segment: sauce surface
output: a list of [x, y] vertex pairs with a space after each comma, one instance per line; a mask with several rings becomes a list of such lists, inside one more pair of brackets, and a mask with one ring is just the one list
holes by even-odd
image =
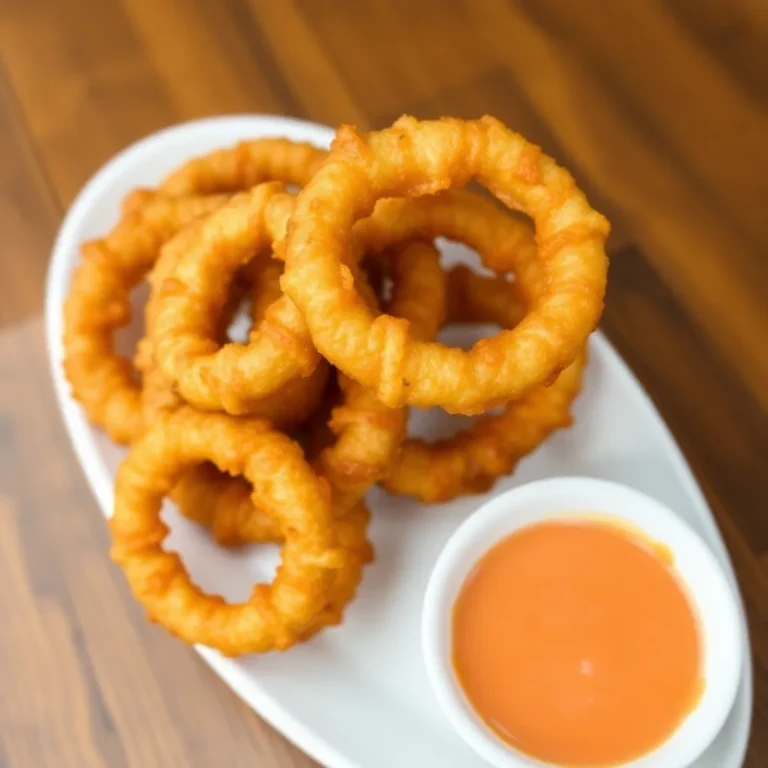
[[703, 687], [701, 677], [702, 659], [698, 622], [685, 593], [673, 571], [669, 555], [615, 524], [587, 521], [551, 521], [523, 528], [500, 542], [482, 557], [463, 584], [453, 610], [453, 660], [458, 679], [478, 715], [503, 739], [522, 752], [543, 761], [568, 766], [610, 765], [638, 758], [662, 744], [694, 707]]

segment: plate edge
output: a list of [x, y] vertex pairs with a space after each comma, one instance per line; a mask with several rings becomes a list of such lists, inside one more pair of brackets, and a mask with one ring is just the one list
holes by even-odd
[[[167, 127], [145, 137], [127, 147], [102, 166], [86, 183], [74, 200], [63, 220], [54, 242], [46, 278], [44, 307], [46, 344], [50, 369], [59, 410], [79, 464], [105, 518], [109, 517], [112, 504], [112, 487], [90, 434], [91, 427], [80, 408], [71, 397], [61, 363], [63, 323], [62, 308], [70, 265], [66, 258], [64, 245], [69, 231], [76, 229], [74, 222], [109, 179], [111, 173], [148, 145], [180, 130], [196, 130], [238, 122], [254, 126], [283, 125], [288, 133], [292, 128], [318, 136], [318, 143], [328, 143], [334, 129], [313, 122], [270, 115], [243, 115], [205, 118]], [[590, 340], [608, 356], [624, 378], [634, 385], [666, 436], [673, 465], [707, 530], [706, 540], [725, 567], [739, 603], [745, 645], [744, 676], [750, 718], [741, 737], [740, 752], [742, 765], [748, 748], [753, 706], [753, 672], [745, 608], [728, 550], [702, 490], [678, 443], [646, 390], [614, 347], [601, 331], [596, 331]], [[195, 650], [235, 693], [284, 736], [314, 759], [331, 768], [365, 768], [354, 763], [298, 721], [272, 697], [259, 690], [241, 672], [236, 663], [207, 648], [195, 646]], [[270, 129], [260, 135], [269, 135]]]

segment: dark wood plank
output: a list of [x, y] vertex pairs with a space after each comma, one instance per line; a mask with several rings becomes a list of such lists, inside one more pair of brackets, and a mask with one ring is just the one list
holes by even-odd
[[406, 105], [469, 82], [481, 73], [495, 66], [494, 58], [476, 36], [467, 34], [464, 11], [454, 3], [445, 3], [440, 0], [421, 0], [414, 2], [379, 0], [364, 3], [348, 0], [326, 3], [321, 0], [300, 0], [299, 5], [316, 29], [341, 78], [346, 82], [353, 96], [362, 109], [370, 115], [401, 113]]
[[[602, 325], [655, 401], [683, 449], [705, 491], [728, 545], [746, 602], [752, 634], [756, 681], [756, 711], [768, 712], [768, 651], [760, 638], [768, 637], [768, 575], [763, 560], [768, 540], [768, 523], [762, 511], [768, 507], [768, 484], [764, 477], [765, 458], [768, 454], [768, 415], [689, 319], [672, 293], [668, 290], [640, 251], [632, 247], [614, 255], [608, 299]], [[768, 759], [768, 732], [754, 730], [751, 757], [756, 767]], [[653, 356], [647, 353], [647, 339], [664, 339]]]
[[741, 85], [754, 100], [765, 107], [768, 93], [768, 68], [764, 66], [765, 53], [768, 43], [768, 5], [761, 2], [723, 2], [719, 0], [676, 0], [667, 4], [668, 11], [677, 18], [683, 28], [717, 63], [722, 70]]
[[648, 139], [674, 157], [678, 166], [720, 210], [721, 218], [730, 218], [762, 248], [768, 243], [768, 222], [760, 213], [768, 202], [768, 158], [763, 150], [768, 120], [762, 104], [753, 99], [704, 47], [698, 44], [663, 4], [632, 0], [608, 4], [599, 15], [580, 12], [577, 4], [544, 1], [524, 3], [525, 10], [551, 37], [562, 41], [562, 47], [577, 58]]
[[104, 3], [99, 0], [65, 0], [61, 2], [29, 3], [10, 0], [0, 6], [0, 47], [10, 80], [59, 199], [67, 204], [92, 173], [115, 152], [145, 134], [179, 118], [144, 54], [139, 41], [120, 10], [114, 3]]
[[303, 115], [310, 115], [317, 122], [332, 124], [347, 122], [366, 128], [368, 122], [365, 112], [358, 106], [321, 38], [298, 7], [296, 0], [286, 0], [280, 3], [264, 3], [252, 0], [248, 4], [253, 26], [260, 30], [273, 59], [284, 73], [292, 92], [300, 102], [299, 112]]
[[27, 133], [28, 128], [19, 104], [11, 88], [7, 72], [0, 62], [0, 150], [0, 225], [4, 255], [0, 260], [0, 284], [3, 288], [0, 304], [0, 329], [23, 319], [30, 314], [38, 312], [41, 306], [48, 246], [54, 234], [59, 211], [54, 191], [37, 155], [37, 149]]

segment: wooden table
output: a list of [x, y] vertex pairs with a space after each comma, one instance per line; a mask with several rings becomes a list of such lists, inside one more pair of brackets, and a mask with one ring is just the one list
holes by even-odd
[[191, 652], [145, 621], [108, 556], [104, 524], [72, 454], [54, 403], [43, 345], [42, 294], [49, 247], [63, 213], [82, 183], [116, 151], [143, 135], [178, 121], [219, 113], [264, 112], [302, 116], [322, 122], [382, 126], [404, 111], [420, 116], [494, 114], [536, 141], [574, 172], [595, 204], [613, 220], [611, 281], [603, 327], [652, 395], [685, 451], [714, 509], [736, 565], [749, 612], [756, 669], [756, 707], [749, 766], [768, 766], [768, 214], [768, 66], [768, 6], [761, 0], [624, 0], [620, 2], [408, 0], [395, 2], [350, 0], [3, 0], [0, 9], [0, 595], [4, 626], [0, 634], [0, 765], [11, 768], [249, 766], [288, 768], [312, 764], [237, 700]]

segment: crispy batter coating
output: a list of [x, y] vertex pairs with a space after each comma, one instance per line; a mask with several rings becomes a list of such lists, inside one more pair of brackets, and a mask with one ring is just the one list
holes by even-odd
[[379, 201], [370, 217], [356, 223], [353, 230], [356, 238], [362, 242], [368, 252], [382, 252], [391, 244], [414, 238], [427, 239], [443, 238], [461, 243], [478, 252], [484, 266], [496, 272], [514, 271], [517, 279], [530, 286], [536, 285], [536, 290], [542, 290], [543, 271], [529, 219], [500, 207], [483, 195], [465, 190], [448, 190], [434, 195], [409, 199], [398, 198]]
[[[307, 377], [291, 381], [280, 390], [254, 402], [249, 411], [249, 416], [265, 419], [278, 428], [288, 429], [304, 422], [315, 410], [321, 402], [329, 374], [328, 365], [320, 365]], [[145, 423], [149, 424], [160, 415], [175, 411], [185, 403], [173, 389], [168, 380], [156, 366], [152, 366], [144, 375], [141, 397], [143, 419]]]
[[[226, 476], [209, 463], [194, 466], [183, 473], [169, 495], [184, 516], [212, 529], [214, 537], [222, 544], [237, 544], [245, 542], [280, 542], [279, 528], [274, 520], [253, 506], [250, 487], [243, 478]], [[276, 426], [285, 428], [302, 423], [314, 412], [322, 399], [329, 372], [327, 363], [323, 360], [309, 377], [293, 380], [280, 390], [253, 404], [251, 415], [266, 419]], [[137, 366], [144, 372], [141, 399], [144, 423], [148, 425], [186, 405], [153, 361], [151, 340], [146, 337], [138, 343]], [[251, 315], [258, 319], [272, 302], [281, 295], [279, 281], [282, 265], [270, 259], [256, 259], [246, 267], [246, 283], [250, 280]], [[149, 277], [152, 288], [145, 310], [145, 323], [148, 335], [152, 333], [157, 301], [156, 285], [161, 284], [174, 262], [175, 253], [162, 255]], [[220, 330], [222, 340], [242, 296], [243, 286], [238, 285], [229, 308], [225, 310]], [[177, 245], [193, 241], [200, 226], [195, 223], [177, 237]]]
[[[216, 539], [222, 544], [235, 545], [247, 542], [282, 541], [282, 536], [273, 519], [253, 504], [248, 484], [241, 478], [229, 478], [209, 463], [185, 471], [170, 494], [184, 515], [211, 528]], [[361, 579], [364, 565], [372, 559], [372, 549], [367, 538], [369, 513], [360, 500], [369, 487], [389, 470], [403, 436], [402, 424], [398, 424], [394, 435], [388, 435], [388, 442], [381, 443], [388, 454], [381, 459], [382, 449], [371, 455], [382, 463], [376, 474], [366, 473], [365, 486], [353, 496], [348, 488], [342, 498], [339, 490], [334, 488], [334, 509], [335, 529], [339, 545], [345, 552], [344, 564], [336, 571], [327, 604], [302, 637], [309, 638], [324, 626], [340, 622], [346, 605], [352, 600]], [[256, 333], [273, 303], [283, 297], [279, 285], [282, 263], [255, 258], [247, 267], [247, 277], [252, 282], [251, 313]], [[203, 226], [202, 221], [179, 235], [176, 244], [170, 242], [149, 278], [153, 289], [147, 308], [147, 326], [149, 334], [154, 338], [159, 293], [157, 289], [173, 272], [181, 254], [186, 253], [198, 239]], [[290, 390], [308, 386], [313, 380], [327, 375], [327, 364], [323, 359], [310, 377], [292, 381], [275, 393], [260, 401], [260, 406], [271, 403], [285, 410], [285, 414], [304, 418], [309, 408], [294, 401]], [[165, 377], [156, 367], [145, 380], [145, 397], [150, 407], [153, 396], [158, 396], [161, 405], [173, 410], [179, 406], [179, 397], [172, 394]], [[292, 206], [292, 198], [284, 195], [290, 205], [279, 207], [282, 227]], [[315, 383], [311, 388], [318, 396], [310, 406], [313, 410], [323, 389]], [[354, 432], [342, 440], [345, 446], [350, 442]], [[152, 378], [158, 379], [159, 391], [152, 386]], [[352, 399], [351, 407], [357, 407], [360, 401]], [[356, 477], [355, 492], [360, 486], [360, 479]], [[375, 436], [380, 437], [385, 433], [381, 429]], [[281, 417], [282, 424], [289, 420]]]
[[[405, 435], [407, 412], [403, 407], [391, 408], [381, 403], [373, 392], [348, 377], [341, 375], [339, 381], [343, 396], [343, 403], [332, 410], [329, 426], [335, 438], [318, 456], [315, 466], [330, 481], [334, 494], [334, 503], [337, 508], [347, 509], [362, 499], [371, 486], [388, 475], [396, 458]], [[433, 243], [411, 241], [392, 249], [390, 256], [393, 285], [388, 311], [408, 326], [416, 337], [433, 339], [443, 322], [446, 311], [446, 278], [439, 261], [439, 254]]]
[[[279, 541], [279, 530], [275, 521], [255, 508], [250, 499], [250, 486], [241, 478], [234, 478], [220, 472], [212, 464], [202, 464], [184, 472], [170, 494], [182, 514], [204, 524], [215, 523], [213, 534], [223, 543], [236, 543], [240, 541]], [[254, 414], [282, 426], [300, 423], [314, 410], [321, 398], [328, 372], [328, 365], [323, 360], [310, 377], [289, 383], [281, 392], [268, 396], [253, 406]], [[144, 424], [151, 424], [161, 415], [176, 411], [184, 402], [171, 388], [162, 373], [152, 364], [151, 343], [145, 338], [140, 341], [136, 358], [136, 366], [142, 373], [141, 405]], [[128, 215], [148, 206], [165, 206], [174, 212], [177, 222], [193, 220], [199, 212], [208, 213], [226, 203], [230, 196], [190, 197], [170, 199], [148, 190], [137, 190], [124, 201], [123, 210]], [[249, 268], [246, 280], [240, 280], [231, 292], [220, 322], [219, 335], [222, 339], [244, 293], [244, 286], [251, 281], [252, 297], [270, 303], [280, 294], [279, 275], [270, 269], [274, 262], [262, 259], [257, 265], [259, 269]], [[194, 223], [177, 236], [177, 245], [187, 247], [197, 235], [198, 224]], [[154, 266], [152, 283], [161, 282], [173, 262], [171, 257]], [[148, 330], [153, 323], [153, 290], [145, 311]]]
[[[464, 266], [455, 267], [448, 275], [448, 313], [450, 322], [488, 323], [514, 329], [546, 289], [546, 273], [538, 256], [536, 242], [529, 222], [504, 210], [485, 197], [467, 191], [447, 191], [414, 200], [396, 199], [379, 201], [372, 217], [355, 225], [355, 234], [376, 250], [390, 238], [415, 236], [444, 237], [461, 242], [477, 251], [483, 264], [497, 273], [496, 277], [480, 277]], [[434, 444], [411, 438], [406, 439], [391, 473], [381, 484], [390, 492], [415, 496], [425, 502], [445, 501], [460, 495], [488, 490], [497, 477], [511, 472], [519, 459], [533, 450], [555, 429], [570, 424], [570, 404], [579, 391], [585, 356], [581, 353], [550, 387], [538, 386], [517, 401], [508, 402], [502, 414], [484, 416], [471, 428], [451, 438]]]
[[[154, 341], [157, 337], [158, 312], [162, 302], [162, 288], [182, 257], [194, 248], [199, 241], [206, 220], [202, 219], [192, 224], [167, 243], [149, 277], [151, 292], [145, 310], [146, 339], [139, 345], [143, 362], [137, 363], [145, 372], [142, 400], [144, 416], [148, 424], [162, 411], [173, 410], [185, 402], [182, 391], [173, 388], [173, 382], [155, 362]], [[289, 380], [279, 389], [248, 401], [244, 409], [246, 414], [264, 418], [281, 427], [293, 426], [304, 421], [320, 402], [329, 373], [329, 365], [322, 358], [308, 376], [297, 376]], [[275, 302], [287, 301], [280, 290], [279, 279], [283, 265], [253, 251], [244, 266], [244, 279], [250, 283], [251, 314], [257, 313], [259, 322], [255, 323], [250, 333], [250, 340], [257, 343], [269, 321], [265, 320]], [[230, 284], [224, 307], [214, 314], [213, 321], [219, 326], [213, 336], [219, 346], [246, 349], [243, 345], [229, 344], [224, 333], [237, 306], [226, 308], [234, 293]]]
[[[465, 121], [450, 118], [421, 122], [404, 116], [390, 128], [360, 137], [350, 126], [340, 128], [328, 158], [298, 196], [286, 245], [286, 268], [282, 287], [301, 309], [315, 345], [330, 362], [375, 392], [384, 404], [439, 405], [452, 412], [478, 413], [497, 403], [516, 398], [550, 379], [575, 359], [602, 312], [608, 261], [603, 247], [610, 228], [606, 220], [591, 208], [569, 174], [534, 146], [493, 118]], [[346, 277], [341, 260], [354, 222], [371, 214], [379, 198], [391, 197], [412, 198], [462, 186], [474, 177], [509, 207], [525, 211], [535, 223], [539, 256], [546, 275], [546, 287], [539, 300], [518, 325], [464, 351], [412, 338], [402, 324], [387, 314], [377, 317], [355, 296], [354, 287]]]
[[[329, 425], [332, 433], [330, 442], [320, 450], [313, 464], [318, 474], [329, 482], [333, 497], [333, 509], [337, 539], [346, 556], [344, 566], [337, 571], [331, 595], [327, 605], [303, 635], [306, 640], [323, 627], [340, 622], [345, 608], [354, 596], [361, 579], [364, 565], [372, 559], [373, 553], [367, 538], [369, 513], [361, 502], [366, 492], [389, 473], [403, 440], [407, 415], [404, 408], [389, 408], [380, 403], [373, 393], [343, 375], [340, 379], [343, 403], [332, 410]], [[388, 310], [411, 323], [416, 334], [432, 338], [444, 321], [446, 310], [446, 278], [439, 264], [439, 254], [431, 243], [413, 241], [394, 248], [388, 259], [394, 283]], [[223, 543], [234, 544], [255, 540], [266, 541], [274, 534], [263, 514], [247, 501], [247, 488], [227, 487], [225, 500], [217, 505], [215, 496], [201, 508], [195, 504], [197, 521], [212, 528], [217, 539]], [[199, 489], [199, 497], [209, 499], [206, 487]], [[190, 481], [190, 501], [197, 491]], [[186, 498], [176, 499], [185, 504]]]
[[[295, 198], [284, 193], [280, 184], [267, 183], [235, 196], [209, 216], [196, 222], [194, 230], [183, 231], [166, 245], [150, 280], [156, 295], [152, 307], [153, 321], [149, 332], [156, 363], [169, 382], [186, 402], [206, 410], [223, 410], [234, 415], [255, 413], [260, 402], [298, 379], [311, 376], [317, 367], [328, 365], [314, 346], [302, 315], [294, 303], [282, 293], [267, 307], [259, 306], [260, 320], [251, 331], [247, 345], [220, 343], [215, 337], [216, 319], [221, 315], [231, 282], [239, 269], [273, 249], [273, 256], [281, 256], [274, 237], [283, 237]], [[361, 301], [373, 301], [373, 295], [354, 261], [344, 268]], [[356, 258], [363, 253], [357, 248]]]
[[[113, 540], [112, 557], [123, 569], [135, 596], [147, 609], [149, 616], [188, 643], [201, 643], [231, 655], [285, 649], [295, 643], [329, 605], [335, 581], [335, 572], [344, 565], [346, 553], [336, 540], [328, 483], [316, 475], [305, 461], [300, 448], [283, 434], [272, 430], [267, 422], [250, 419], [235, 419], [223, 414], [204, 414], [185, 407], [155, 424], [133, 445], [118, 472], [115, 491], [115, 510], [109, 525]], [[205, 594], [192, 582], [178, 554], [164, 550], [161, 544], [169, 531], [160, 518], [161, 502], [188, 467], [208, 461], [221, 471], [244, 476], [251, 485], [253, 505], [278, 520], [283, 537], [282, 562], [271, 585], [256, 585], [250, 598], [242, 604], [228, 605], [222, 598]]]
[[282, 138], [247, 140], [229, 148], [215, 150], [207, 155], [193, 159], [169, 175], [160, 185], [159, 191], [167, 195], [182, 196], [240, 192], [267, 181], [277, 180], [287, 184], [302, 186], [308, 182], [327, 153], [307, 143], [298, 143]]
[[[214, 536], [221, 544], [237, 544], [243, 541], [278, 542], [274, 535], [275, 525], [253, 509], [247, 484], [239, 478], [231, 478], [204, 464], [190, 469], [181, 476], [170, 496], [184, 516], [213, 529]], [[310, 377], [287, 385], [282, 392], [266, 397], [260, 404], [258, 417], [266, 420], [277, 427], [287, 428], [301, 423], [316, 410], [322, 398], [327, 375], [327, 368], [318, 368]], [[179, 409], [185, 405], [169, 387], [166, 380], [157, 368], [153, 368], [145, 375], [142, 397], [144, 419], [148, 424]], [[256, 519], [249, 519], [250, 512], [255, 512]], [[241, 528], [241, 519], [246, 529]]]
[[82, 405], [90, 421], [103, 428], [116, 443], [127, 443], [136, 438], [142, 429], [139, 379], [130, 361], [115, 352], [114, 337], [116, 330], [128, 324], [131, 318], [130, 294], [152, 266], [162, 245], [188, 222], [216, 207], [217, 202], [200, 197], [192, 201], [179, 201], [167, 198], [156, 198], [130, 212], [107, 237], [85, 243], [82, 247], [82, 259], [73, 275], [71, 288], [64, 307], [64, 368], [74, 396]]
[[302, 641], [308, 640], [325, 627], [340, 624], [346, 608], [354, 598], [361, 581], [365, 565], [372, 561], [374, 556], [373, 549], [367, 537], [367, 532], [370, 519], [370, 512], [362, 502], [358, 503], [335, 521], [335, 531], [338, 544], [344, 551], [343, 563], [335, 572], [326, 607], [316, 616], [302, 634]]
[[[118, 441], [133, 443], [117, 476], [111, 552], [149, 616], [186, 642], [207, 645], [230, 655], [285, 649], [340, 621], [374, 552], [368, 539], [369, 513], [362, 500], [373, 484], [429, 502], [487, 489], [554, 430], [570, 423], [570, 407], [580, 388], [586, 338], [599, 318], [605, 286], [607, 222], [591, 209], [569, 175], [536, 148], [494, 119], [419, 121], [404, 116], [390, 128], [360, 137], [351, 127], [340, 128], [331, 153], [283, 139], [251, 140], [192, 160], [168, 176], [155, 190], [136, 190], [123, 201], [121, 223], [105, 239], [85, 244], [66, 310], [66, 373], [91, 419]], [[160, 508], [166, 496], [225, 547], [266, 541], [282, 545], [282, 562], [271, 585], [257, 585], [247, 601], [233, 606], [195, 586], [177, 553], [165, 551]], [[455, 437], [433, 443], [406, 437], [407, 404], [472, 414], [503, 406]], [[145, 312], [146, 332], [131, 363], [114, 355], [113, 334], [130, 319], [129, 292], [146, 275], [151, 289]], [[465, 351], [434, 343], [444, 322], [491, 323], [503, 331]], [[480, 276], [463, 266], [444, 272], [433, 239], [458, 240], [476, 251], [495, 277]], [[246, 295], [250, 298], [251, 330], [245, 344], [230, 342], [226, 329]], [[475, 177], [511, 211], [480, 195], [457, 189]], [[333, 399], [326, 385], [332, 364], [338, 367]], [[373, 267], [375, 290], [360, 262], [367, 256]], [[308, 454], [282, 431], [290, 427]], [[305, 186], [296, 198], [285, 185]]]
[[83, 406], [90, 421], [104, 428], [115, 442], [128, 443], [137, 437], [142, 430], [139, 379], [129, 360], [114, 353], [114, 332], [131, 320], [130, 294], [152, 266], [162, 245], [188, 223], [217, 209], [229, 199], [229, 193], [247, 189], [258, 182], [273, 181], [303, 185], [327, 153], [309, 145], [276, 138], [252, 140], [192, 160], [167, 177], [160, 186], [159, 191], [135, 190], [123, 202], [123, 217], [117, 227], [105, 238], [85, 243], [82, 248], [82, 261], [73, 275], [71, 292], [65, 305], [65, 371], [72, 387], [73, 395]]
[[322, 359], [309, 338], [303, 318], [291, 300], [284, 296], [268, 307], [258, 326], [252, 330], [247, 345], [217, 343], [215, 337], [216, 321], [226, 301], [229, 286], [237, 271], [255, 257], [268, 251], [272, 243], [264, 221], [265, 208], [271, 197], [280, 191], [280, 185], [267, 183], [235, 196], [224, 206], [200, 222], [197, 238], [179, 248], [171, 240], [163, 252], [181, 251], [173, 268], [159, 286], [152, 335], [156, 363], [186, 401], [198, 407], [210, 410], [221, 409], [236, 415], [250, 412], [255, 402], [275, 392], [292, 380], [311, 375]]
[[256, 328], [264, 318], [269, 307], [283, 296], [280, 286], [280, 278], [284, 269], [284, 264], [274, 259], [267, 259], [252, 263], [249, 269], [249, 278], [251, 282], [250, 299], [250, 315], [252, 328]]
[[264, 513], [255, 506], [251, 498], [252, 488], [243, 477], [233, 477], [221, 471], [213, 463], [205, 462], [185, 471], [169, 495], [184, 516], [210, 529], [217, 542], [224, 546], [238, 545], [245, 543], [281, 543], [283, 539], [279, 519]]
[[[491, 488], [498, 477], [511, 473], [518, 461], [536, 448], [555, 430], [571, 424], [570, 406], [580, 390], [586, 352], [582, 351], [551, 385], [536, 387], [521, 398], [507, 404], [502, 413], [482, 416], [469, 428], [450, 438], [431, 443], [414, 437], [406, 439], [391, 473], [381, 484], [390, 492], [414, 496], [425, 502], [447, 501], [461, 495], [483, 492]], [[453, 322], [492, 323], [501, 327], [514, 327], [526, 313], [526, 305], [517, 284], [493, 277], [482, 277], [459, 265], [449, 273], [449, 319]]]
[[[342, 404], [332, 409], [329, 423], [332, 438], [319, 452], [313, 463], [316, 472], [329, 482], [333, 497], [333, 509], [338, 540], [347, 555], [345, 566], [337, 572], [332, 595], [326, 608], [306, 633], [307, 638], [324, 626], [340, 622], [344, 609], [354, 596], [365, 564], [372, 558], [372, 550], [367, 538], [368, 512], [362, 503], [365, 492], [390, 472], [404, 438], [407, 414], [404, 408], [389, 408], [380, 403], [373, 393], [347, 377], [341, 376]], [[416, 334], [433, 338], [444, 321], [446, 310], [446, 279], [439, 263], [439, 254], [432, 243], [414, 241], [395, 247], [389, 257], [393, 280], [393, 290], [388, 310], [411, 324]], [[219, 540], [235, 544], [251, 540], [254, 531], [259, 540], [266, 540], [270, 533], [260, 512], [238, 501], [244, 499], [243, 489], [232, 489], [230, 499], [216, 508], [210, 504], [204, 514], [196, 517], [198, 521], [211, 527]]]

